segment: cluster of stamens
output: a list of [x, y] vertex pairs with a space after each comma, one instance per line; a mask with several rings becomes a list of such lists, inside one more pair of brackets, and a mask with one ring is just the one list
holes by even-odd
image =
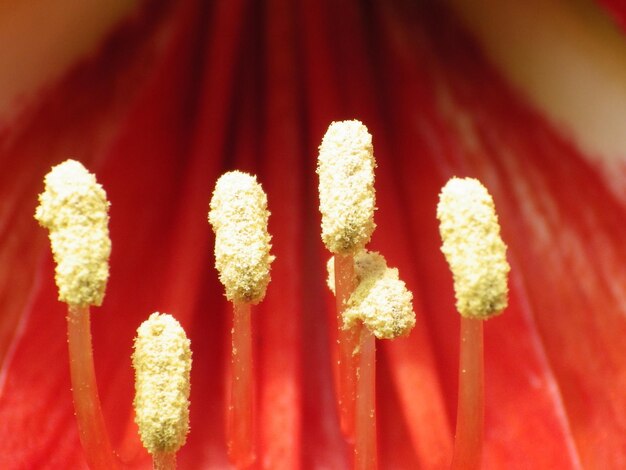
[[[318, 163], [320, 210], [322, 217], [322, 241], [333, 255], [328, 263], [328, 286], [337, 299], [337, 405], [346, 442], [354, 448], [354, 468], [374, 470], [377, 466], [375, 395], [375, 339], [392, 339], [408, 335], [416, 323], [412, 296], [396, 269], [389, 267], [382, 254], [365, 249], [375, 229], [374, 159], [372, 137], [360, 121], [332, 122], [320, 145]], [[108, 203], [104, 190], [80, 163], [69, 160], [53, 168], [46, 178], [35, 217], [48, 230], [54, 256], [59, 299], [68, 304], [68, 336], [72, 382], [88, 385], [73, 388], [80, 438], [91, 468], [114, 469], [120, 466], [111, 450], [101, 413], [93, 367], [88, 307], [101, 305], [109, 275], [108, 263], [111, 247], [108, 229]], [[491, 196], [478, 180], [453, 178], [443, 187], [437, 209], [444, 254], [452, 270], [458, 310], [463, 317], [461, 325], [462, 343], [457, 440], [453, 462], [454, 468], [475, 468], [479, 467], [482, 429], [482, 320], [500, 313], [507, 305], [509, 264]], [[229, 459], [238, 468], [249, 468], [256, 460], [254, 393], [253, 337], [250, 308], [263, 300], [270, 280], [271, 238], [267, 228], [269, 216], [267, 196], [254, 176], [234, 170], [219, 177], [211, 199], [208, 218], [215, 235], [215, 265], [229, 302], [233, 305], [231, 392], [227, 433]], [[155, 468], [175, 469], [176, 452], [184, 445], [189, 429], [189, 409], [191, 346], [183, 328], [172, 315], [155, 313], [138, 327], [132, 357], [136, 389], [134, 405], [140, 439], [154, 460]]]

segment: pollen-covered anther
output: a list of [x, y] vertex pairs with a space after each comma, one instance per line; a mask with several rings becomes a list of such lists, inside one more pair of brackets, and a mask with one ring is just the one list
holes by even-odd
[[35, 217], [42, 226], [48, 229], [53, 254], [56, 265], [55, 278], [59, 293], [59, 300], [75, 306], [101, 305], [109, 274], [108, 261], [111, 249], [108, 227], [108, 210], [109, 206], [104, 189], [96, 181], [95, 176], [87, 171], [81, 163], [73, 160], [68, 160], [56, 166], [46, 175], [44, 192], [39, 195], [39, 205], [36, 210]]
[[[405, 283], [399, 279], [398, 269], [387, 267], [385, 258], [377, 252], [370, 252], [363, 250], [355, 256], [355, 272], [358, 284], [356, 288], [350, 297], [343, 315], [343, 329], [349, 329], [361, 321], [378, 339], [391, 339], [408, 334], [415, 324], [415, 316], [412, 305], [412, 294], [406, 287]], [[329, 287], [333, 285], [332, 280], [334, 273], [332, 267], [334, 263], [328, 262], [329, 276]]]
[[190, 343], [182, 327], [172, 316], [167, 314], [154, 313], [138, 327], [132, 360], [135, 373], [135, 388], [136, 392], [134, 402], [135, 418], [143, 445], [151, 454], [174, 453], [185, 443], [189, 428], [189, 403], [191, 360]]
[[217, 181], [210, 204], [208, 219], [215, 234], [215, 264], [219, 274], [220, 281], [224, 285], [227, 299], [232, 302], [245, 302], [255, 304], [263, 300], [270, 277], [270, 266], [275, 257], [270, 254], [271, 246], [271, 238], [267, 228], [270, 213], [267, 208], [267, 196], [254, 176], [236, 170], [224, 174]]
[[457, 309], [462, 316], [473, 318], [488, 318], [502, 312], [508, 304], [508, 275], [510, 267], [506, 259], [506, 246], [500, 237], [500, 228], [492, 197], [478, 180], [470, 178], [452, 178], [442, 189], [437, 210], [437, 216], [440, 222], [440, 232], [443, 243], [441, 248], [448, 262], [453, 275]]
[[319, 182], [320, 211], [322, 215], [322, 239], [329, 251], [342, 254], [354, 254], [368, 243], [375, 228], [374, 217], [375, 205], [374, 172], [376, 165], [373, 153], [372, 137], [365, 126], [360, 121], [349, 121], [333, 122], [329, 127], [320, 144], [317, 171]]

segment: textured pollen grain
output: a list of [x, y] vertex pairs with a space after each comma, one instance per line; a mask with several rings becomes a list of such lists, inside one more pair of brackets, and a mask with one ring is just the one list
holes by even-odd
[[372, 137], [365, 126], [360, 121], [349, 121], [333, 122], [329, 127], [320, 144], [317, 171], [319, 178], [320, 211], [322, 215], [322, 240], [331, 253], [354, 254], [368, 243], [375, 228], [374, 217], [375, 205], [374, 172], [376, 165], [373, 154]]
[[154, 313], [138, 327], [132, 360], [135, 373], [135, 388], [136, 392], [134, 401], [135, 419], [143, 445], [151, 454], [176, 452], [185, 442], [189, 429], [189, 404], [191, 357], [190, 343], [182, 327], [171, 315]]
[[[349, 329], [361, 321], [378, 339], [391, 339], [408, 334], [415, 324], [415, 316], [412, 305], [412, 295], [403, 281], [399, 279], [398, 269], [387, 267], [385, 258], [377, 252], [370, 252], [363, 250], [355, 256], [355, 272], [358, 284], [348, 301], [347, 306], [343, 314], [343, 329]], [[334, 263], [332, 257], [327, 265], [328, 271], [328, 286], [334, 293]]]
[[224, 173], [218, 180], [210, 204], [209, 220], [215, 234], [215, 263], [228, 300], [232, 302], [245, 302], [256, 304], [264, 298], [267, 286], [270, 280], [270, 266], [275, 257], [270, 254], [271, 246], [271, 238], [267, 229], [269, 214], [266, 195], [255, 177], [239, 171]]
[[39, 196], [39, 205], [36, 210], [35, 217], [40, 225], [48, 229], [54, 259], [56, 263], [55, 278], [59, 293], [59, 300], [76, 306], [101, 305], [109, 274], [108, 260], [110, 255], [111, 245], [108, 228], [108, 210], [109, 206], [104, 189], [96, 181], [95, 176], [87, 171], [80, 162], [68, 160], [52, 168], [45, 178], [45, 189]]
[[449, 264], [453, 276], [457, 310], [465, 317], [484, 319], [499, 314], [506, 308], [508, 301], [508, 275], [510, 268], [506, 258], [506, 246], [500, 237], [500, 228], [492, 198], [486, 189], [478, 180], [470, 178], [452, 178], [442, 189], [437, 210], [437, 216], [440, 222], [440, 232], [443, 243], [441, 248]]

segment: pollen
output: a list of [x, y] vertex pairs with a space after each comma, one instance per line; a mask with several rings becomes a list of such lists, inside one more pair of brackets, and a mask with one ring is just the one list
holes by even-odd
[[51, 169], [44, 179], [45, 187], [44, 192], [39, 195], [39, 205], [34, 216], [40, 225], [48, 229], [54, 259], [56, 263], [55, 278], [59, 294], [59, 300], [75, 306], [101, 305], [109, 275], [109, 259], [111, 248], [108, 226], [108, 210], [109, 206], [104, 189], [96, 181], [95, 176], [87, 171], [81, 163], [73, 160], [67, 160]]
[[443, 243], [441, 247], [453, 275], [457, 311], [465, 317], [485, 319], [500, 313], [505, 309], [508, 303], [508, 275], [510, 267], [506, 259], [506, 246], [500, 235], [500, 228], [493, 200], [487, 190], [478, 180], [470, 178], [452, 178], [442, 189], [437, 210], [437, 217], [440, 222], [440, 232]]
[[[415, 315], [412, 305], [413, 296], [403, 281], [399, 279], [399, 274], [397, 268], [389, 268], [384, 257], [378, 253], [362, 250], [355, 257], [355, 272], [357, 279], [357, 286], [347, 302], [346, 309], [343, 313], [343, 329], [350, 329], [361, 321], [378, 339], [391, 339], [408, 334], [415, 325]], [[334, 291], [334, 265], [332, 257], [327, 266], [329, 274], [328, 285]]]
[[189, 429], [189, 405], [191, 358], [190, 342], [178, 321], [168, 314], [153, 313], [138, 329], [134, 344], [132, 362], [135, 372], [135, 388], [136, 392], [134, 401], [135, 419], [143, 445], [151, 454], [176, 452], [185, 442]]
[[373, 153], [372, 137], [365, 126], [359, 120], [332, 122], [323, 138], [319, 151], [317, 171], [319, 182], [320, 211], [322, 215], [322, 240], [330, 252], [344, 254], [354, 254], [368, 243], [375, 228], [374, 217], [375, 205], [374, 172], [376, 165]]
[[254, 176], [238, 171], [224, 173], [217, 181], [210, 204], [208, 219], [215, 234], [215, 263], [221, 283], [224, 285], [227, 299], [232, 302], [244, 302], [257, 304], [264, 298], [270, 278], [270, 267], [275, 257], [270, 254], [271, 246], [271, 238], [267, 228], [270, 213], [267, 208], [267, 196]]

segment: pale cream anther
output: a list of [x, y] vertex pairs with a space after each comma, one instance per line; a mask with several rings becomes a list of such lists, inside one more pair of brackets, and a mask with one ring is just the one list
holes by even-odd
[[108, 262], [111, 250], [108, 226], [108, 210], [109, 206], [104, 189], [96, 181], [95, 176], [87, 171], [81, 163], [73, 160], [68, 160], [52, 168], [45, 178], [45, 191], [39, 195], [39, 205], [36, 210], [35, 217], [41, 225], [49, 230], [52, 251], [56, 265], [55, 278], [59, 293], [59, 300], [75, 306], [101, 305], [109, 275], [109, 267]]
[[[377, 252], [369, 252], [363, 249], [354, 257], [357, 286], [349, 299], [343, 315], [343, 329], [349, 329], [361, 321], [378, 339], [391, 339], [408, 334], [415, 324], [415, 315], [412, 305], [412, 295], [403, 281], [399, 279], [398, 269], [387, 267], [385, 258]], [[332, 257], [327, 266], [328, 270], [328, 285], [334, 293], [334, 265]]]
[[224, 173], [218, 180], [211, 200], [208, 218], [215, 234], [215, 263], [228, 300], [232, 302], [244, 302], [256, 304], [264, 298], [270, 278], [270, 266], [275, 257], [270, 254], [271, 240], [267, 227], [270, 213], [267, 208], [267, 197], [255, 177], [239, 171]]
[[506, 259], [506, 246], [500, 237], [500, 228], [492, 197], [478, 180], [470, 178], [452, 178], [442, 189], [436, 215], [440, 222], [440, 232], [443, 243], [442, 249], [453, 275], [457, 309], [462, 316], [473, 318], [487, 318], [499, 314], [506, 308], [508, 301], [508, 275], [510, 267]]
[[349, 121], [333, 122], [329, 127], [320, 144], [317, 171], [319, 178], [320, 211], [322, 215], [322, 240], [331, 253], [354, 254], [368, 243], [375, 228], [374, 217], [375, 205], [374, 172], [376, 165], [373, 153], [372, 138], [365, 125], [358, 121]]
[[178, 321], [168, 314], [153, 313], [138, 329], [134, 344], [132, 362], [135, 372], [135, 388], [136, 392], [134, 402], [135, 418], [143, 445], [151, 454], [164, 453], [174, 453], [185, 443], [189, 428], [189, 403], [191, 360], [190, 342]]

